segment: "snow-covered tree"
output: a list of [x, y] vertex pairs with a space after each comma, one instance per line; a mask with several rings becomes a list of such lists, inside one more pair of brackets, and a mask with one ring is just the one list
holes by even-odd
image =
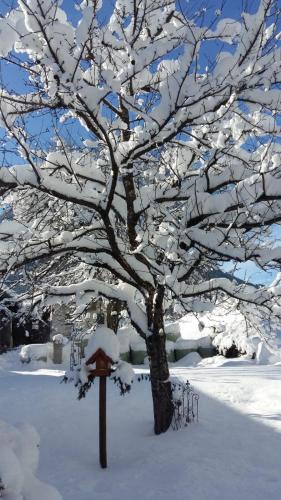
[[[44, 294], [53, 301], [74, 299], [81, 308], [98, 296], [119, 300], [126, 304], [133, 325], [146, 342], [150, 363], [156, 434], [165, 431], [170, 424], [172, 411], [171, 392], [165, 346], [164, 313], [170, 302], [177, 301], [185, 311], [204, 311], [221, 291], [245, 303], [258, 305], [266, 313], [279, 312], [278, 300], [281, 290], [278, 282], [271, 288], [238, 285], [226, 277], [208, 279], [200, 269], [222, 261], [245, 262], [252, 261], [263, 267], [281, 264], [281, 247], [269, 245], [271, 227], [281, 221], [281, 147], [280, 143], [281, 79], [281, 52], [278, 29], [279, 1], [261, 0], [256, 12], [237, 14], [237, 20], [225, 19], [218, 9], [210, 21], [200, 2], [190, 2], [186, 11], [171, 0], [116, 0], [110, 8], [99, 0], [85, 0], [77, 6], [78, 22], [70, 21], [57, 0], [18, 0], [17, 7], [0, 20], [0, 52], [2, 59], [0, 120], [2, 161], [0, 184], [4, 205], [13, 204], [14, 220], [1, 223], [0, 267], [4, 273], [24, 264], [41, 260], [46, 263], [46, 277], [53, 268], [59, 279], [53, 285], [48, 278]], [[12, 67], [17, 69], [17, 80], [8, 77]], [[61, 274], [67, 274], [66, 285], [60, 285]], [[62, 262], [71, 264], [68, 272]]]

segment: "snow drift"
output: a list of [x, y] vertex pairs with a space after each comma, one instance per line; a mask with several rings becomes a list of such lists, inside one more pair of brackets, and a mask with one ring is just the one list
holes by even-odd
[[40, 438], [35, 428], [28, 424], [24, 424], [14, 427], [4, 421], [0, 421], [0, 496], [7, 500], [62, 500], [61, 496], [55, 488], [39, 480], [35, 475], [38, 466], [39, 458], [39, 446]]

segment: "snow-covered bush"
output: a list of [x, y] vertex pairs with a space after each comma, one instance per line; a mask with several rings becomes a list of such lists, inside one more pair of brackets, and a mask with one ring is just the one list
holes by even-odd
[[38, 466], [39, 456], [39, 445], [40, 439], [38, 433], [32, 426], [25, 424], [14, 427], [0, 420], [0, 496], [5, 500], [62, 500], [61, 496], [55, 488], [39, 480], [35, 475]]
[[52, 363], [53, 361], [54, 350], [54, 346], [62, 346], [62, 360], [61, 360], [63, 364], [69, 363], [70, 353], [71, 349], [71, 345], [68, 340], [66, 344], [58, 343], [33, 344], [31, 344], [22, 346], [19, 353], [20, 360], [24, 363], [28, 363], [34, 361], [42, 361], [48, 363]]
[[[117, 337], [119, 341], [120, 345], [120, 357], [125, 361], [131, 360], [133, 364], [145, 364], [149, 365], [149, 360], [147, 354], [147, 350], [145, 342], [131, 325], [127, 325], [118, 329], [117, 333]], [[173, 326], [171, 327], [171, 331], [176, 332], [175, 335], [167, 335], [166, 346], [166, 351], [169, 362], [174, 362], [174, 356], [175, 342], [168, 338], [178, 338], [180, 335], [179, 330], [179, 326], [178, 322], [174, 322], [169, 324]], [[166, 325], [165, 330], [166, 332]]]
[[221, 305], [214, 308], [212, 312], [201, 314], [200, 319], [192, 315], [187, 315], [179, 320], [179, 325], [182, 338], [178, 339], [175, 345], [177, 350], [187, 351], [190, 350], [198, 351], [202, 357], [210, 356], [214, 354], [216, 349], [219, 354], [229, 358], [237, 357], [241, 355], [245, 355], [249, 358], [255, 358], [257, 351], [257, 347], [260, 341], [269, 334], [270, 326], [271, 328], [271, 335], [274, 336], [273, 325], [265, 325], [261, 316], [252, 308], [251, 315], [247, 315], [237, 308], [237, 301], [233, 300], [227, 300]]
[[180, 331], [180, 326], [178, 321], [173, 321], [175, 322], [167, 323], [165, 325], [165, 333], [168, 340], [175, 341], [181, 336]]
[[254, 358], [256, 354], [256, 350], [257, 346], [260, 341], [260, 338], [256, 336], [248, 337], [245, 336], [244, 332], [239, 332], [239, 331], [235, 334], [222, 332], [215, 337], [213, 341], [213, 345], [218, 349], [218, 353], [228, 358], [233, 358], [237, 357], [241, 355], [246, 355], [250, 358]]
[[242, 355], [247, 355], [248, 358], [254, 358], [256, 355], [257, 346], [261, 340], [258, 330], [258, 324], [250, 323], [238, 309], [230, 312], [222, 308], [218, 308], [213, 314], [208, 316], [207, 322], [211, 321], [214, 332], [213, 344], [219, 353], [228, 358], [233, 358]]
[[146, 344], [143, 338], [142, 338], [137, 334], [136, 334], [131, 337], [130, 346], [132, 363], [135, 364], [143, 364], [146, 356], [147, 356], [147, 349]]
[[134, 371], [130, 363], [128, 363], [124, 361], [119, 361], [115, 370], [112, 375], [112, 380], [119, 385], [121, 395], [123, 395], [130, 390], [132, 384], [135, 376]]
[[147, 355], [147, 351], [145, 342], [131, 325], [127, 325], [118, 329], [117, 333], [117, 337], [119, 341], [120, 345], [120, 357], [125, 361], [131, 360], [133, 364], [142, 364], [146, 355]]
[[123, 326], [117, 330], [117, 334], [116, 334], [119, 341], [120, 347], [120, 354], [122, 354], [129, 353], [130, 349], [130, 341], [131, 337], [135, 332], [132, 326]]
[[180, 338], [176, 341], [175, 345], [175, 349], [178, 350], [184, 350], [195, 351], [198, 349], [199, 345], [198, 340], [194, 339], [184, 339]]
[[30, 344], [22, 346], [19, 356], [20, 356], [20, 360], [24, 363], [28, 363], [31, 361], [47, 361], [50, 356], [52, 348], [52, 344], [48, 343], [44, 344]]
[[179, 360], [188, 354], [192, 352], [193, 352], [197, 351], [198, 347], [198, 340], [196, 339], [185, 339], [179, 338], [175, 343], [175, 358], [177, 362]]
[[174, 342], [170, 340], [166, 340], [166, 349], [167, 357], [169, 362], [174, 362], [175, 360], [175, 342]]

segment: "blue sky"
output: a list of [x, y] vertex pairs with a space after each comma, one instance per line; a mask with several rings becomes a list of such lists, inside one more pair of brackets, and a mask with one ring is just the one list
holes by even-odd
[[[216, 9], [221, 8], [223, 2], [222, 13], [225, 16], [229, 16], [234, 18], [238, 18], [243, 10], [250, 12], [255, 12], [259, 4], [259, 0], [191, 0], [178, 0], [177, 2], [179, 7], [181, 7], [183, 11], [187, 12], [191, 9], [193, 12], [199, 7], [206, 7], [206, 19], [208, 20], [212, 19]], [[79, 14], [75, 8], [75, 0], [63, 0], [62, 7], [67, 13], [70, 20], [77, 22], [79, 18]], [[15, 7], [17, 3], [17, 0], [0, 0], [0, 15], [4, 15], [11, 7]], [[106, 18], [112, 10], [113, 0], [103, 0], [103, 7], [101, 13], [101, 18]]]
[[270, 284], [276, 276], [277, 272], [276, 270], [272, 270], [267, 272], [264, 271], [259, 268], [252, 262], [241, 264], [236, 268], [233, 263], [230, 262], [223, 265], [223, 269], [226, 271], [243, 280], [248, 281], [251, 283], [260, 284]]

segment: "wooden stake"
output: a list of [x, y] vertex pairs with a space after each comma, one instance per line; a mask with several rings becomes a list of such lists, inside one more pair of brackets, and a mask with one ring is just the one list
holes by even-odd
[[99, 442], [100, 460], [100, 464], [102, 468], [106, 468], [107, 466], [106, 438], [106, 376], [100, 376], [99, 397]]

